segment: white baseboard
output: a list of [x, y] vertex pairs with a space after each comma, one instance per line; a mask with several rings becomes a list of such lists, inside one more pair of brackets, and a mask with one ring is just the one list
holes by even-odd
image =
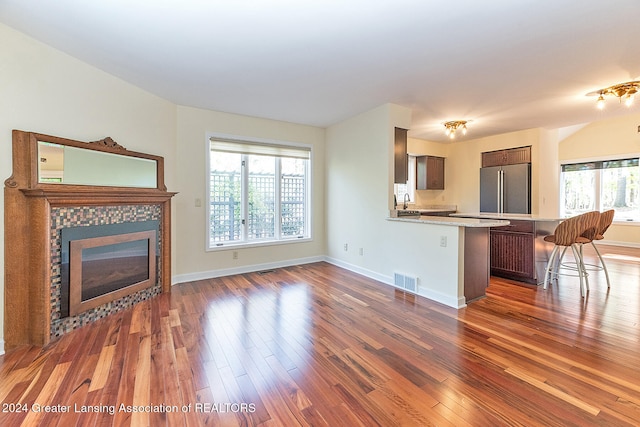
[[5, 352], [4, 345], [5, 343], [3, 339], [0, 339], [0, 355], [3, 355]]
[[595, 243], [598, 245], [619, 246], [619, 247], [640, 248], [640, 243], [630, 242], [613, 241], [607, 240], [602, 240]]
[[393, 286], [393, 281], [392, 277], [383, 275], [379, 273], [361, 267], [356, 265], [345, 262], [341, 260], [325, 256], [324, 260], [329, 263], [361, 275], [384, 283]]
[[[395, 286], [392, 276], [386, 276], [370, 270], [333, 258], [325, 257], [325, 261], [329, 263], [353, 272], [378, 281], [398, 289], [408, 292], [410, 292], [405, 289]], [[455, 298], [427, 289], [422, 288], [416, 295], [418, 295], [453, 308], [459, 309], [466, 307], [466, 302], [464, 297], [459, 298]]]
[[320, 256], [315, 257], [311, 257], [287, 260], [270, 263], [257, 264], [231, 268], [207, 271], [177, 275], [172, 277], [172, 285], [181, 283], [208, 279], [238, 274], [242, 274], [265, 270], [292, 266], [324, 261], [326, 257]]

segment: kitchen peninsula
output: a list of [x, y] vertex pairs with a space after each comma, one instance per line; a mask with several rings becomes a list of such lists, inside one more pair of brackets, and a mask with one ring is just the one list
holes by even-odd
[[546, 235], [552, 234], [561, 220], [557, 218], [553, 218], [529, 214], [473, 213], [456, 213], [451, 216], [462, 218], [509, 220], [510, 225], [492, 228], [490, 234], [490, 258], [491, 274], [530, 284], [542, 284], [547, 261], [554, 245], [543, 240]]
[[[469, 302], [485, 295], [485, 290], [489, 283], [489, 231], [491, 227], [509, 226], [509, 221], [501, 219], [444, 217], [419, 215], [411, 216], [397, 216], [398, 212], [391, 211], [388, 221], [397, 222], [399, 227], [414, 227], [413, 234], [416, 240], [410, 243], [413, 249], [407, 251], [407, 255], [415, 259], [413, 268], [424, 272], [419, 278], [415, 293], [437, 300], [451, 306], [462, 308]], [[433, 298], [435, 293], [439, 298]]]

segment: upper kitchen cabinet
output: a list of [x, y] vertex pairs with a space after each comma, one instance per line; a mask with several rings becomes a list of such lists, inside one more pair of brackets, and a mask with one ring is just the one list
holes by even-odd
[[444, 165], [445, 159], [441, 157], [431, 156], [420, 156], [416, 158], [416, 190], [444, 190]]
[[531, 146], [525, 146], [516, 148], [500, 150], [482, 153], [482, 167], [501, 166], [519, 164], [531, 162]]
[[407, 136], [408, 130], [395, 127], [394, 154], [394, 183], [399, 184], [406, 184], [408, 177], [407, 141]]

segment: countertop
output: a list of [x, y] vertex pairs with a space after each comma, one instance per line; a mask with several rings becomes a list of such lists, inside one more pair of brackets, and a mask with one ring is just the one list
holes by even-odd
[[541, 221], [539, 222], [548, 221], [562, 221], [562, 218], [556, 218], [552, 217], [529, 214], [489, 213], [481, 213], [477, 212], [471, 213], [458, 213], [450, 214], [450, 216], [470, 218], [495, 219], [510, 220]]
[[508, 220], [489, 219], [477, 218], [456, 218], [449, 216], [450, 217], [427, 216], [390, 217], [386, 219], [390, 221], [405, 222], [428, 224], [443, 225], [463, 227], [482, 228], [502, 226], [505, 226], [510, 224]]

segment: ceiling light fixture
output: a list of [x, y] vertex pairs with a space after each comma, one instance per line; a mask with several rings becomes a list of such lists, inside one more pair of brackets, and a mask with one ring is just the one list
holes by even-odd
[[613, 96], [618, 97], [620, 103], [624, 102], [627, 107], [630, 107], [633, 103], [635, 95], [640, 87], [640, 81], [632, 81], [630, 82], [622, 83], [588, 93], [587, 96], [598, 96], [596, 103], [597, 108], [602, 109], [604, 108], [605, 100], [605, 96]]
[[445, 134], [452, 139], [456, 138], [455, 137], [456, 132], [460, 127], [464, 136], [467, 132], [467, 124], [471, 121], [461, 120], [457, 120], [455, 121], [450, 121], [443, 123], [445, 130]]

